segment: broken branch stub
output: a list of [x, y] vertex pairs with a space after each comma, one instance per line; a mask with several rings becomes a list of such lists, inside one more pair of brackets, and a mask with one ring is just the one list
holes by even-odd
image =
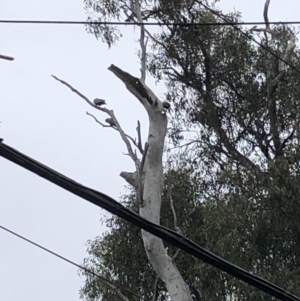
[[151, 89], [144, 84], [139, 78], [135, 77], [128, 73], [122, 70], [118, 67], [112, 64], [108, 69], [110, 71], [116, 75], [125, 85], [128, 90], [140, 101], [145, 108], [147, 110], [148, 114], [153, 111], [153, 108], [158, 108], [158, 110], [162, 110], [163, 108], [161, 101], [159, 101], [155, 94], [151, 91]]

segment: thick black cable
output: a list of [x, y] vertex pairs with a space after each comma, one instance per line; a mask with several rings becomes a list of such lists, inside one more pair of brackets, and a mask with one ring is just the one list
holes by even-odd
[[63, 260], [75, 266], [80, 269], [84, 270], [84, 271], [93, 275], [110, 284], [123, 290], [132, 295], [142, 299], [145, 300], [148, 300], [143, 297], [135, 293], [119, 284], [114, 282], [83, 266], [78, 264], [71, 260], [65, 257], [42, 246], [23, 236], [1, 225], [0, 224], [0, 228], [5, 231], [29, 243]]
[[[251, 40], [278, 59], [283, 62], [291, 68], [300, 74], [300, 70], [282, 58], [274, 52], [272, 51], [261, 43], [257, 41], [256, 40], [255, 38], [244, 32], [241, 28], [237, 27], [238, 23], [234, 24], [233, 22], [227, 21], [225, 17], [222, 16], [205, 4], [204, 5], [202, 1], [198, 1], [198, 3], [215, 15], [219, 18], [223, 20], [227, 24], [233, 26], [233, 28], [234, 28], [239, 31], [250, 40]], [[270, 22], [267, 24], [275, 24], [271, 22]], [[264, 21], [263, 24], [266, 24]]]
[[300, 298], [292, 294], [276, 285], [250, 273], [243, 269], [229, 262], [201, 247], [189, 239], [168, 228], [153, 223], [141, 217], [112, 198], [100, 192], [82, 185], [25, 155], [0, 141], [0, 155], [10, 161], [28, 170], [88, 201], [131, 223], [164, 240], [211, 265], [253, 286], [266, 293], [284, 301], [300, 301]]
[[[173, 25], [185, 27], [202, 26], [222, 26], [253, 25], [266, 25], [265, 22], [230, 22], [226, 21], [226, 23], [216, 22], [191, 23], [175, 22], [144, 22], [142, 23], [133, 21], [131, 22], [127, 22], [113, 21], [109, 22], [101, 21], [80, 21], [46, 20], [0, 20], [0, 23], [19, 24], [41, 24], [48, 25], [46, 24], [61, 25], [101, 25], [132, 26], [136, 25], [153, 26], [163, 26], [167, 25], [171, 26]], [[269, 22], [268, 24], [275, 25], [299, 25], [300, 21], [277, 21], [273, 22]]]

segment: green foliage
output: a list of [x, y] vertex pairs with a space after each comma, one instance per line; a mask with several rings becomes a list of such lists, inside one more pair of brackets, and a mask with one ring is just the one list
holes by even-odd
[[[85, 266], [94, 270], [106, 277], [143, 296], [147, 299], [152, 298], [154, 281], [155, 281], [156, 275], [149, 263], [148, 259], [144, 250], [140, 229], [127, 222], [114, 216], [109, 218], [105, 219], [106, 225], [111, 230], [92, 241], [88, 241], [88, 249], [89, 257], [84, 260]], [[198, 197], [197, 186], [191, 186], [189, 176], [184, 170], [180, 172], [171, 171], [166, 177], [164, 194], [161, 213], [163, 222], [163, 225], [174, 229], [174, 221], [168, 197], [169, 188], [168, 187], [176, 182], [176, 186], [172, 188], [172, 194], [176, 208], [178, 223], [184, 233], [188, 233], [198, 224], [199, 228], [202, 224], [201, 217], [201, 203], [197, 202]], [[95, 300], [95, 296], [110, 300], [115, 298], [116, 292], [95, 277], [85, 272], [81, 273], [86, 276], [86, 283], [80, 294], [88, 300]], [[135, 192], [124, 197], [123, 203], [134, 211], [138, 211], [138, 204], [136, 203]], [[185, 268], [187, 274], [192, 267], [186, 261], [195, 260], [181, 255], [178, 258]], [[167, 245], [171, 254], [175, 254], [176, 250], [171, 246]], [[160, 291], [166, 291], [161, 282], [159, 283]], [[134, 298], [128, 295], [132, 301]]]
[[[154, 34], [151, 49], [148, 53], [148, 71], [156, 80], [165, 82], [167, 89], [165, 100], [172, 102], [173, 109], [170, 114], [170, 124], [169, 139], [176, 148], [166, 150], [173, 162], [167, 167], [161, 216], [161, 223], [174, 229], [174, 220], [168, 196], [171, 187], [179, 226], [185, 235], [202, 246], [236, 264], [296, 294], [300, 295], [300, 244], [299, 215], [300, 201], [299, 192], [300, 182], [299, 163], [300, 155], [299, 144], [300, 96], [299, 73], [291, 68], [286, 68], [282, 75], [279, 66], [281, 61], [268, 50], [282, 57], [295, 29], [280, 25], [273, 28], [273, 35], [260, 35], [263, 47], [255, 45], [248, 37], [259, 37], [238, 26], [245, 34], [231, 26], [216, 26], [178, 27], [169, 25]], [[88, 243], [89, 257], [85, 260], [85, 264], [148, 299], [153, 298], [153, 286], [156, 276], [146, 258], [139, 230], [116, 217], [107, 219], [111, 231]], [[176, 264], [197, 300], [196, 289], [200, 290], [203, 300], [271, 300], [272, 298], [225, 274], [183, 253], [179, 253]], [[204, 9], [197, 1], [191, 9], [176, 2], [143, 0], [142, 5], [143, 16], [161, 22], [224, 22], [220, 18]], [[122, 18], [126, 15], [130, 1], [110, 1], [99, 2], [85, 1], [88, 9], [92, 9], [103, 18]], [[111, 300], [116, 298], [116, 292], [97, 279], [86, 275], [86, 282], [81, 295], [88, 300]], [[286, 59], [300, 71], [300, 52], [296, 47]], [[137, 210], [134, 193], [124, 196], [124, 201], [132, 210]], [[241, 15], [236, 12], [225, 17], [230, 21], [241, 21]], [[109, 45], [116, 41], [117, 33], [112, 31], [106, 41]], [[91, 32], [98, 38], [105, 31], [96, 27]], [[162, 300], [166, 288], [159, 282], [159, 292]], [[165, 244], [171, 257], [176, 251], [173, 247]], [[126, 296], [132, 300], [136, 297]]]
[[[121, 1], [115, 0], [102, 0], [98, 1], [90, 0], [84, 0], [85, 10], [87, 10], [88, 14], [87, 21], [92, 22], [108, 22], [112, 20], [120, 20], [122, 14], [121, 7]], [[119, 30], [116, 26], [111, 26], [103, 24], [97, 24], [97, 25], [93, 24], [86, 27], [87, 32], [93, 34], [97, 39], [101, 38], [103, 42], [105, 42], [110, 48], [122, 36]], [[88, 12], [92, 9], [93, 13]]]

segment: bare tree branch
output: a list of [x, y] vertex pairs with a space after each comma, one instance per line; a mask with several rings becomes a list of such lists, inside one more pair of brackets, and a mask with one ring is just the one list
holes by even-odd
[[83, 99], [90, 105], [95, 108], [99, 110], [102, 110], [103, 108], [98, 107], [84, 95], [76, 89], [66, 82], [53, 75], [51, 75], [53, 78], [65, 85], [73, 92], [80, 96]]
[[9, 56], [3, 55], [0, 54], [0, 59], [9, 60], [11, 61], [15, 59], [14, 58]]
[[[100, 121], [92, 114], [88, 112], [85, 113], [90, 116], [99, 124], [103, 127], [108, 127], [113, 129], [117, 131], [119, 130], [115, 127], [110, 126], [112, 125], [108, 125], [104, 124]], [[138, 140], [138, 143], [137, 141], [127, 134], [125, 134], [126, 137], [131, 140], [134, 146], [138, 148], [141, 153], [142, 155], [143, 153], [143, 149], [142, 149], [140, 144]]]
[[174, 223], [174, 227], [175, 231], [179, 233], [180, 235], [181, 233], [180, 227], [178, 227], [177, 221], [177, 217], [176, 212], [174, 206], [174, 200], [172, 196], [172, 187], [170, 187], [168, 193], [168, 194], [170, 201], [170, 206], [172, 211]]
[[[120, 133], [121, 137], [125, 144], [127, 148], [128, 154], [131, 158], [135, 164], [136, 168], [138, 168], [140, 164], [140, 162], [136, 154], [133, 150], [129, 140], [128, 139], [128, 135], [126, 135], [115, 116], [113, 111], [111, 110], [107, 110], [110, 112], [108, 113], [113, 120], [114, 122], [114, 124], [118, 132]], [[103, 108], [102, 110], [104, 110]]]
[[268, 33], [272, 34], [272, 31], [270, 27], [268, 16], [268, 12], [270, 1], [271, 0], [266, 0], [265, 4], [264, 9], [263, 15], [266, 26], [265, 28], [257, 28], [257, 26], [253, 26], [250, 30], [250, 31], [255, 32], [261, 32]]
[[106, 125], [101, 122], [93, 115], [88, 112], [86, 112], [87, 115], [92, 117], [97, 123], [104, 127], [112, 127], [108, 125]]
[[[109, 110], [109, 109], [97, 106], [84, 95], [72, 86], [66, 82], [60, 79], [53, 75], [52, 76], [53, 78], [65, 85], [75, 93], [85, 100], [88, 104], [97, 109], [108, 114], [112, 120], [114, 124], [116, 130], [120, 133], [121, 137], [125, 144], [127, 148], [128, 154], [134, 162], [137, 169], [139, 166], [140, 162], [135, 152], [134, 152], [130, 143], [127, 136], [121, 127], [117, 119], [114, 114], [113, 110]], [[90, 114], [87, 114], [93, 117], [97, 123], [101, 124], [101, 125], [106, 127], [108, 126], [103, 124]]]
[[263, 14], [266, 25], [266, 31], [272, 32], [271, 31], [269, 23], [268, 14], [268, 10], [270, 2], [270, 0], [266, 0], [264, 8], [264, 12]]
[[144, 84], [145, 83], [146, 77], [146, 56], [147, 40], [145, 40], [145, 30], [143, 22], [143, 20], [141, 12], [140, 4], [139, 0], [131, 0], [131, 9], [135, 14], [138, 20], [138, 22], [142, 25], [138, 25], [140, 26], [140, 37], [141, 57], [141, 80]]
[[134, 146], [137, 147], [141, 154], [143, 154], [143, 151], [140, 147], [139, 143], [134, 139], [130, 136], [126, 134], [126, 137], [131, 140]]
[[265, 4], [264, 9], [263, 15], [266, 27], [264, 28], [257, 28], [257, 26], [252, 27], [250, 30], [251, 31], [261, 32], [268, 33], [272, 34], [272, 31], [270, 27], [268, 15], [268, 11], [270, 2], [270, 0], [266, 0]]

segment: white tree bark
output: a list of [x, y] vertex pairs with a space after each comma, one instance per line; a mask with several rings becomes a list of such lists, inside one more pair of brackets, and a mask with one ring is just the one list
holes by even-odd
[[[161, 203], [163, 184], [163, 166], [162, 161], [164, 144], [167, 130], [167, 115], [165, 110], [170, 105], [164, 107], [162, 103], [151, 90], [145, 85], [146, 71], [146, 50], [147, 40], [145, 37], [145, 31], [141, 14], [140, 5], [138, 0], [131, 0], [131, 9], [135, 14], [140, 24], [140, 28], [141, 64], [141, 79], [134, 77], [128, 73], [113, 65], [108, 68], [113, 73], [124, 83], [126, 87], [141, 103], [147, 111], [149, 119], [149, 129], [147, 145], [144, 149], [141, 144], [140, 129], [140, 125], [138, 121], [138, 143], [125, 133], [119, 123], [113, 111], [102, 106], [107, 103], [102, 101], [99, 106], [99, 99], [94, 103], [68, 83], [54, 76], [54, 78], [71, 89], [89, 104], [96, 109], [108, 114], [110, 118], [105, 120], [109, 125], [104, 124], [91, 114], [87, 113], [95, 119], [95, 121], [104, 127], [110, 127], [119, 132], [127, 148], [128, 154], [134, 162], [136, 170], [133, 172], [121, 172], [120, 175], [122, 177], [137, 190], [138, 200], [140, 203], [140, 215], [153, 223], [160, 224], [160, 219]], [[173, 301], [193, 301], [187, 285], [181, 275], [175, 264], [167, 253], [162, 240], [145, 231], [141, 231], [145, 249], [150, 262], [158, 277], [164, 282], [172, 300]], [[136, 153], [132, 148], [131, 143], [143, 154], [142, 161], [139, 160]]]
[[[134, 77], [112, 64], [109, 68], [117, 77], [123, 81], [127, 88], [143, 105], [148, 113], [149, 121], [148, 146], [145, 156], [143, 183], [142, 203], [139, 211], [141, 216], [156, 224], [160, 224], [161, 201], [163, 185], [163, 163], [162, 165], [163, 150], [167, 129], [167, 117], [161, 102], [149, 88], [145, 84], [142, 80]], [[142, 231], [142, 236], [146, 252], [150, 262], [153, 268], [156, 272], [159, 278], [164, 282], [172, 300], [175, 301], [192, 301], [192, 297], [186, 284], [175, 264], [167, 253], [162, 240], [145, 231]], [[122, 172], [120, 175], [128, 182], [132, 185], [136, 183], [135, 176], [132, 180], [133, 173]], [[136, 173], [140, 172], [137, 168]]]
[[[145, 176], [143, 196], [143, 200], [144, 202], [139, 211], [141, 216], [159, 225], [160, 221], [161, 201], [163, 182], [163, 170], [162, 161], [163, 149], [167, 125], [167, 119], [161, 111], [157, 110], [153, 110], [152, 114], [149, 114], [149, 120], [150, 122], [148, 140], [148, 151], [145, 162]], [[162, 240], [143, 230], [142, 231], [142, 235], [145, 248], [148, 257], [153, 267], [157, 274], [164, 282], [172, 300], [192, 300], [186, 284], [177, 268], [170, 257], [167, 253], [164, 247]]]

